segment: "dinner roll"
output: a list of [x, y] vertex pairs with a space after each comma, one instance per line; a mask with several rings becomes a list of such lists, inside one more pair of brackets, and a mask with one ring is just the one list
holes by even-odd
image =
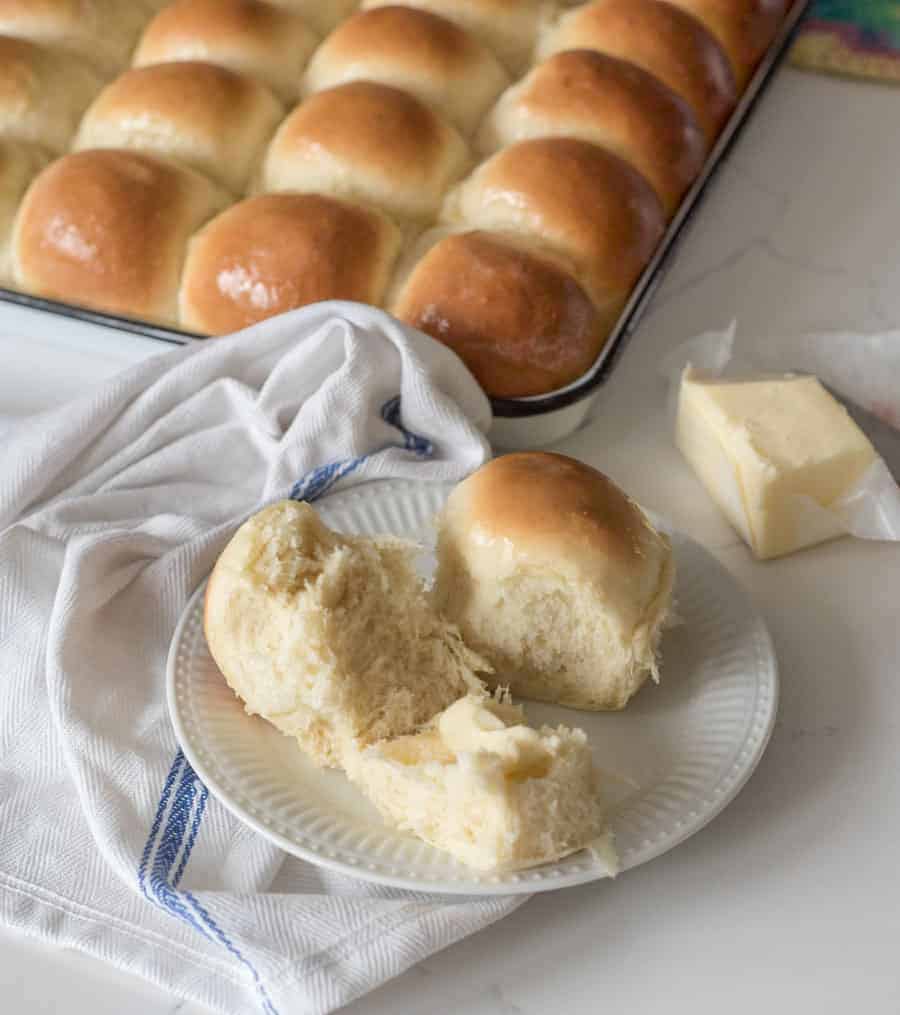
[[660, 202], [645, 179], [619, 157], [599, 147], [577, 139], [558, 137], [522, 141], [503, 149], [481, 165], [447, 197], [442, 215], [449, 224], [519, 234], [559, 252], [576, 266], [579, 279], [601, 309], [618, 309], [647, 263], [663, 233], [665, 218]]
[[27, 40], [0, 36], [0, 136], [39, 144], [53, 152], [62, 152], [67, 148], [83, 113], [102, 85], [102, 79], [92, 67], [75, 57]]
[[477, 870], [515, 870], [553, 861], [590, 845], [602, 850], [613, 874], [619, 866], [609, 837], [603, 837], [603, 813], [592, 763], [591, 748], [584, 731], [560, 726], [535, 729], [527, 726], [521, 707], [472, 693], [450, 705], [421, 732], [376, 743], [360, 753], [357, 764], [348, 765], [348, 773], [391, 825], [410, 831]]
[[9, 285], [13, 282], [11, 244], [14, 219], [20, 200], [32, 179], [48, 160], [48, 156], [42, 149], [30, 144], [0, 140], [0, 285]]
[[515, 694], [591, 710], [622, 708], [650, 674], [657, 679], [657, 646], [671, 603], [674, 567], [669, 539], [655, 529], [639, 506], [602, 473], [560, 454], [529, 452], [497, 457], [454, 489], [440, 518], [435, 596], [446, 616], [459, 625], [465, 641], [492, 662], [498, 677]]
[[131, 69], [106, 86], [85, 115], [74, 144], [76, 150], [91, 148], [133, 148], [176, 160], [203, 173], [235, 193], [241, 193], [284, 111], [267, 88], [253, 79], [219, 66], [197, 62], [178, 62]]
[[310, 95], [280, 126], [266, 154], [262, 172], [261, 189], [268, 191], [292, 190], [325, 193], [366, 203], [405, 219], [422, 220], [434, 215], [449, 184], [465, 172], [469, 151], [457, 131], [417, 99], [396, 88], [372, 82], [353, 82]]
[[454, 23], [431, 13], [407, 7], [390, 5], [357, 14], [339, 26], [316, 51], [306, 75], [306, 90], [315, 91], [356, 80], [377, 81], [403, 89], [434, 108], [464, 132], [471, 132], [485, 111], [510, 80], [491, 51]]
[[147, 9], [130, 0], [0, 0], [0, 35], [29, 39], [78, 55], [108, 75], [125, 66], [142, 27], [150, 15]]
[[[491, 49], [511, 73], [518, 74], [526, 67], [531, 57], [543, 11], [546, 7], [544, 0], [406, 0], [406, 6], [427, 10], [452, 20], [469, 31]], [[385, 6], [393, 0], [365, 0], [361, 7], [368, 9]]]
[[479, 148], [488, 152], [523, 139], [556, 135], [576, 137], [605, 147], [627, 161], [651, 183], [669, 216], [675, 211], [682, 195], [702, 168], [707, 146], [705, 136], [689, 106], [658, 79], [632, 63], [589, 50], [571, 50], [557, 53], [531, 71], [525, 79], [504, 94], [479, 131]]
[[175, 324], [178, 283], [188, 236], [227, 202], [226, 196], [204, 177], [142, 153], [111, 150], [93, 150], [66, 155], [46, 168], [33, 182], [24, 199], [16, 221], [13, 242], [14, 276], [17, 286], [37, 295], [169, 324]]
[[737, 95], [734, 77], [727, 57], [714, 38], [696, 18], [662, 0], [595, 0], [563, 15], [555, 26], [549, 26], [539, 46], [539, 54], [542, 58], [558, 51], [581, 48], [591, 49], [632, 62], [659, 78], [690, 105], [711, 142], [715, 138], [734, 106]]
[[756, 65], [773, 40], [790, 4], [790, 0], [667, 0], [698, 18], [716, 38], [729, 57], [739, 90], [745, 87]]
[[268, 0], [277, 6], [298, 13], [315, 32], [318, 36], [323, 37], [359, 5], [359, 0]]
[[254, 197], [234, 205], [212, 220], [191, 240], [182, 280], [180, 299], [181, 325], [189, 330], [218, 335], [235, 331], [271, 316], [324, 299], [341, 299], [378, 304], [382, 298], [388, 275], [400, 245], [399, 230], [381, 213], [324, 196], [309, 194], [271, 194]]
[[432, 243], [400, 287], [389, 308], [395, 316], [455, 350], [489, 396], [511, 398], [541, 394], [563, 387], [583, 374], [598, 356], [612, 323], [611, 315], [602, 315], [558, 258], [523, 245], [521, 238], [476, 231], [423, 240], [423, 246]]
[[296, 101], [299, 95], [302, 71], [317, 42], [316, 38], [299, 15], [258, 0], [177, 0], [158, 14], [145, 29], [134, 56], [133, 65], [141, 66], [174, 61], [204, 61], [252, 76], [267, 86], [285, 103]]
[[347, 755], [381, 739], [411, 733], [469, 690], [484, 692], [476, 672], [486, 664], [464, 646], [455, 628], [437, 615], [414, 568], [415, 545], [397, 539], [342, 536], [326, 527], [309, 504], [286, 500], [267, 507], [243, 524], [223, 551], [208, 581], [203, 622], [209, 649], [228, 684], [243, 701], [248, 712], [261, 715], [299, 743], [318, 765], [341, 766]]

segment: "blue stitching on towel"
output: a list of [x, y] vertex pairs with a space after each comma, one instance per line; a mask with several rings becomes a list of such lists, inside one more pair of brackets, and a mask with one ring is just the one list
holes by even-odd
[[226, 948], [230, 952], [243, 964], [248, 968], [261, 995], [263, 1003], [263, 1009], [270, 1015], [278, 1015], [259, 976], [258, 972], [216, 923], [212, 917], [191, 892], [184, 892], [185, 897], [189, 900], [205, 922], [211, 929]]
[[382, 419], [390, 425], [400, 430], [404, 436], [406, 449], [412, 451], [420, 457], [432, 457], [434, 450], [432, 442], [404, 427], [401, 421], [401, 396], [397, 395], [390, 399], [382, 406], [381, 413]]
[[318, 467], [305, 475], [292, 488], [289, 495], [290, 499], [302, 501], [312, 501], [321, 497], [337, 482], [357, 469], [371, 455], [367, 455], [331, 463], [324, 466]]
[[177, 887], [180, 881], [194, 845], [199, 827], [203, 817], [209, 796], [209, 792], [204, 783], [197, 778], [197, 783], [200, 788], [200, 797], [195, 812], [188, 839], [180, 862], [172, 882], [173, 887]]
[[[210, 793], [179, 749], [166, 778], [138, 869], [138, 881], [142, 892], [149, 900], [147, 872], [150, 867], [149, 887], [155, 901], [164, 909], [186, 922], [209, 940], [216, 939], [248, 969], [261, 996], [263, 1010], [269, 1015], [278, 1015], [257, 970], [191, 892], [178, 889], [200, 829]], [[295, 484], [290, 493], [290, 499], [312, 501], [321, 497], [340, 480], [354, 472], [373, 455], [401, 445], [389, 444], [370, 454], [334, 462], [313, 469]], [[431, 457], [434, 452], [433, 443], [402, 426], [400, 395], [387, 400], [381, 410], [381, 419], [401, 432], [404, 439], [403, 448], [422, 458]], [[173, 799], [172, 792], [180, 771], [181, 777]], [[170, 882], [169, 876], [177, 859], [178, 865]], [[168, 812], [161, 836], [160, 830], [168, 808]], [[194, 912], [187, 907], [183, 900], [189, 902]]]
[[295, 483], [289, 494], [289, 499], [310, 502], [321, 497], [339, 481], [352, 473], [371, 457], [392, 448], [402, 448], [411, 452], [421, 459], [433, 456], [434, 446], [429, 440], [405, 428], [401, 421], [401, 395], [396, 395], [384, 403], [380, 411], [381, 418], [387, 423], [400, 431], [404, 439], [403, 445], [390, 443], [366, 455], [325, 464], [312, 470]]
[[198, 781], [192, 768], [186, 760], [178, 788], [174, 796], [167, 823], [162, 835], [158, 842], [153, 864], [153, 872], [158, 877], [167, 878], [177, 858], [185, 833], [189, 817], [193, 807]]
[[[241, 952], [192, 893], [177, 890], [192, 850], [204, 814], [209, 793], [179, 749], [168, 774], [148, 841], [143, 852], [139, 876], [144, 893], [149, 898], [145, 887], [147, 867], [150, 866], [149, 886], [154, 899], [162, 908], [186, 922], [210, 941], [218, 941], [248, 969], [261, 996], [263, 1010], [269, 1015], [278, 1015], [253, 964]], [[184, 848], [178, 867], [170, 883], [169, 875], [183, 844]], [[161, 836], [159, 830], [170, 797], [172, 802]], [[181, 777], [173, 798], [172, 789], [180, 769]], [[155, 844], [156, 850], [151, 865], [148, 860]], [[193, 818], [188, 832], [188, 823], [193, 811]]]
[[138, 872], [138, 879], [141, 890], [149, 900], [145, 881], [147, 868], [153, 845], [157, 836], [178, 770], [184, 759], [183, 752], [179, 749], [165, 781], [163, 789], [149, 835], [143, 851]]

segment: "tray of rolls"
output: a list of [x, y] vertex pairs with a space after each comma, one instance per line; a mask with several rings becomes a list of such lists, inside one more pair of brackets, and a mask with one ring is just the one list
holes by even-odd
[[175, 341], [229, 333], [285, 310], [332, 297], [378, 305], [457, 350], [490, 396], [499, 417], [529, 417], [584, 404], [630, 333], [692, 208], [772, 71], [805, 7], [804, 0], [598, 0], [577, 5], [543, 0], [276, 0], [0, 0], [0, 298]]

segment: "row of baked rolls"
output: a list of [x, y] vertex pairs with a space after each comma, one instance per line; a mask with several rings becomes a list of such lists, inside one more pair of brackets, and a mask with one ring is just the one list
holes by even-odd
[[518, 142], [505, 148], [479, 166], [471, 176], [449, 194], [443, 209], [444, 229], [424, 236], [401, 269], [387, 305], [400, 319], [444, 342], [458, 353], [488, 393], [496, 397], [520, 397], [545, 393], [575, 381], [597, 357], [633, 286], [662, 236], [666, 219], [660, 201], [646, 180], [617, 155], [589, 142], [569, 137], [548, 137]]
[[480, 126], [475, 143], [480, 153], [496, 152], [446, 197], [441, 214], [444, 229], [426, 235], [399, 270], [387, 305], [399, 317], [455, 349], [491, 396], [520, 397], [547, 393], [573, 382], [595, 361], [663, 232], [665, 217], [673, 214], [736, 102], [739, 90], [773, 37], [787, 4], [782, 0], [597, 0], [552, 18], [543, 27], [536, 50], [545, 60], [503, 95]]
[[66, 151], [85, 111], [107, 79], [126, 66], [142, 29], [162, 4], [151, 0], [1, 0], [0, 5], [0, 136], [39, 145], [53, 155]]
[[396, 87], [419, 99], [445, 118], [464, 134], [473, 133], [482, 117], [511, 79], [492, 51], [468, 31], [442, 16], [409, 6], [388, 5], [357, 13], [338, 26], [315, 51], [304, 76], [303, 91], [309, 94], [349, 82], [364, 80]]
[[[305, 64], [320, 39], [357, 6], [359, 0], [182, 0], [165, 7], [165, 0], [1, 0], [0, 5], [0, 136], [38, 144], [54, 155], [68, 150], [83, 114], [108, 79], [121, 72], [133, 55], [136, 66], [184, 60], [207, 62], [251, 76], [288, 103], [298, 99]], [[148, 99], [152, 119], [160, 102], [165, 102], [166, 87], [158, 97], [150, 77], [125, 81], [108, 100], [113, 104], [124, 94]], [[195, 86], [208, 92], [210, 86], [187, 80], [181, 98], [188, 103]], [[234, 111], [234, 123], [245, 112], [246, 98], [240, 96]], [[181, 130], [188, 119], [186, 112], [175, 124]]]
[[[401, 86], [442, 108], [443, 95], [435, 98], [436, 79], [467, 74], [466, 87], [450, 101], [478, 106], [490, 78], [499, 79], [496, 67], [483, 79], [474, 52], [493, 54], [509, 74], [520, 76], [534, 60], [562, 48], [587, 47], [624, 57], [650, 69], [695, 106], [701, 121], [715, 128], [737, 89], [741, 90], [774, 36], [790, 0], [669, 0], [661, 4], [613, 0], [587, 5], [560, 18], [553, 9], [574, 6], [564, 1], [556, 5], [537, 0], [408, 0], [401, 6], [440, 16], [439, 23], [402, 21], [392, 0], [366, 0], [363, 17], [350, 15], [356, 1], [278, 0], [278, 6], [258, 0], [177, 0], [166, 7], [146, 29], [134, 58], [135, 65], [201, 59], [257, 76], [286, 102], [299, 97], [302, 69], [320, 37], [338, 27], [319, 55], [304, 87], [308, 92], [360, 76]], [[465, 29], [451, 47], [442, 37], [447, 22]], [[92, 26], [83, 25], [69, 33], [90, 45]], [[708, 45], [707, 34], [717, 40], [727, 57]], [[452, 121], [466, 129], [449, 108], [442, 109]], [[685, 42], [697, 51], [685, 60]], [[25, 8], [31, 0], [16, 0], [13, 6]], [[0, 32], [6, 31], [0, 13]]]
[[[282, 124], [264, 159], [258, 185], [265, 190], [295, 192], [289, 200], [244, 202], [216, 220], [198, 239], [186, 273], [181, 313], [177, 294], [184, 253], [178, 238], [186, 239], [183, 218], [167, 207], [155, 224], [154, 239], [164, 233], [163, 251], [155, 252], [157, 240], [143, 236], [144, 221], [126, 209], [164, 202], [180, 167], [200, 172], [233, 194], [244, 192], [281, 109], [267, 87], [246, 74], [207, 63], [181, 61], [133, 68], [103, 89], [83, 119], [74, 145], [85, 158], [65, 157], [35, 183], [21, 207], [13, 257], [16, 284], [29, 291], [209, 334], [220, 334], [305, 303], [329, 297], [381, 302], [400, 244], [400, 230], [382, 211], [393, 214], [410, 234], [434, 220], [447, 187], [462, 176], [472, 162], [470, 149], [457, 130], [411, 94], [385, 84], [358, 80], [311, 94]], [[141, 273], [120, 254], [129, 248], [147, 253], [142, 283], [130, 284]], [[188, 235], [228, 200], [219, 192], [205, 215], [189, 216]], [[156, 165], [150, 155], [171, 160], [168, 174]], [[144, 158], [125, 159], [125, 148], [144, 153]]]
[[176, 62], [130, 69], [107, 85], [85, 113], [72, 146], [74, 150], [102, 148], [133, 149], [159, 155], [201, 172], [237, 196], [244, 193], [264, 149], [285, 113], [283, 107], [266, 86], [249, 76], [205, 62]]
[[126, 65], [142, 28], [163, 3], [152, 0], [3, 0], [0, 4], [0, 35], [33, 41], [52, 48], [58, 52], [76, 56], [105, 77], [109, 77]]
[[[112, 312], [214, 334], [225, 334], [280, 312], [332, 297], [379, 304], [402, 241], [400, 231], [386, 216], [375, 210], [319, 194], [263, 194], [228, 207], [229, 196], [204, 176], [144, 153], [110, 149], [83, 151], [64, 156], [45, 169], [30, 187], [19, 209], [9, 251], [0, 245], [0, 269], [7, 260], [19, 288], [42, 296], [99, 307]], [[5, 157], [0, 146], [0, 181], [19, 179], [22, 190], [30, 166]], [[0, 218], [13, 216], [13, 202], [0, 204]]]
[[[183, 276], [178, 316], [178, 281], [186, 238], [224, 203], [224, 197], [178, 205], [178, 214], [163, 216], [164, 252], [141, 272], [115, 254], [138, 239], [125, 215], [91, 218], [84, 201], [72, 201], [64, 208], [39, 199], [46, 186], [24, 205], [16, 240], [17, 276], [22, 287], [211, 333], [230, 331], [284, 309], [330, 296], [382, 303], [459, 350], [491, 394], [511, 397], [548, 391], [577, 377], [596, 356], [631, 287], [662, 232], [663, 210], [671, 211], [702, 160], [706, 141], [688, 104], [641, 68], [602, 54], [580, 51], [559, 53], [504, 95], [477, 136], [483, 150], [514, 142], [478, 169], [443, 205], [444, 232], [429, 233], [402, 264], [387, 299], [384, 290], [400, 243], [398, 230], [377, 208], [416, 228], [433, 218], [446, 187], [465, 170], [470, 155], [460, 135], [431, 110], [389, 84], [358, 80], [313, 94], [284, 122], [265, 159], [258, 183], [265, 189], [313, 192], [243, 202], [210, 221], [193, 239]], [[136, 142], [216, 175], [229, 150], [190, 140], [178, 150], [156, 149], [146, 134]], [[117, 192], [125, 194], [135, 185], [134, 162], [156, 167], [153, 159], [130, 160], [118, 152], [96, 162], [97, 174], [127, 177]], [[339, 76], [356, 60], [354, 50], [325, 44], [318, 68]], [[69, 271], [43, 271], [34, 252], [41, 244], [66, 260]], [[147, 176], [148, 189], [164, 196], [170, 172], [158, 166]], [[478, 115], [448, 101], [442, 110], [470, 129]], [[120, 127], [113, 103], [108, 144], [133, 143]], [[89, 178], [94, 170], [72, 162], [53, 175]], [[106, 247], [106, 230], [90, 230], [105, 221], [129, 240]], [[553, 32], [561, 29], [606, 2], [572, 11]], [[190, 128], [203, 134], [208, 122], [192, 112]], [[245, 180], [253, 159], [228, 167]], [[667, 7], [656, 0], [628, 0], [635, 6]], [[169, 66], [155, 72], [162, 76], [185, 74]], [[443, 94], [449, 94], [455, 76], [447, 72]], [[686, 52], [690, 55], [697, 33], [687, 33]], [[418, 93], [436, 103], [442, 92]], [[169, 112], [178, 116], [177, 88]], [[239, 181], [218, 177], [237, 191]], [[396, 20], [398, 7], [381, 12]], [[87, 117], [84, 134], [96, 125]]]
[[[426, 101], [463, 131], [473, 130], [477, 120], [511, 79], [487, 40], [461, 26], [473, 21], [487, 24], [499, 5], [493, 0], [450, 0], [446, 3], [392, 4], [352, 14], [346, 2], [339, 17], [329, 16], [327, 24], [310, 9], [295, 11], [257, 0], [177, 0], [159, 13], [145, 30], [134, 55], [134, 66], [198, 59], [245, 73], [263, 82], [285, 102], [293, 102], [314, 91], [353, 80], [370, 80], [400, 87]], [[537, 20], [527, 38], [527, 52], [535, 44]], [[303, 70], [315, 50], [315, 56], [305, 75]], [[427, 8], [447, 8], [437, 14]], [[320, 14], [330, 6], [322, 3]], [[530, 4], [520, 0], [523, 10]]]
[[12, 272], [16, 286], [26, 292], [165, 324], [176, 324], [178, 288], [189, 236], [230, 202], [230, 196], [205, 176], [144, 153], [119, 150], [85, 150], [63, 156], [44, 169], [29, 187], [16, 216], [11, 245]]
[[303, 70], [320, 39], [298, 12], [255, 0], [177, 0], [160, 11], [143, 32], [132, 61], [135, 67], [182, 61], [205, 61], [251, 77], [266, 85], [286, 105], [299, 99]]
[[[491, 394], [517, 396], [549, 390], [576, 378], [596, 357], [635, 280], [662, 234], [664, 214], [649, 185], [626, 164], [593, 144], [563, 139], [517, 147], [484, 178], [526, 213], [506, 218], [492, 200], [473, 214], [473, 197], [455, 213], [452, 200], [443, 206], [443, 217], [462, 231], [470, 222], [485, 227], [468, 236], [429, 232], [403, 262], [386, 301], [392, 311], [457, 348]], [[425, 222], [438, 211], [441, 194], [465, 166], [467, 152], [424, 108], [412, 118], [413, 100], [394, 89], [400, 85], [470, 131], [502, 79], [478, 47], [439, 17], [393, 5], [357, 14], [328, 37], [310, 62], [304, 86], [314, 93], [282, 124], [265, 160], [259, 182], [264, 190], [324, 192], [380, 208], [401, 222]], [[574, 134], [621, 152], [658, 185], [666, 210], [670, 212], [702, 163], [706, 142], [688, 106], [652, 76], [624, 62], [585, 52], [559, 55], [506, 95], [478, 135], [482, 151], [516, 135]], [[183, 324], [214, 334], [251, 322], [262, 307], [285, 306], [271, 294], [306, 291], [278, 272], [288, 265], [280, 235], [269, 250], [265, 232], [300, 226], [306, 212], [297, 205], [269, 204], [255, 231], [252, 257], [241, 254], [239, 222], [246, 227], [261, 204], [246, 202], [209, 224], [191, 246], [182, 293]], [[459, 107], [459, 56], [474, 87], [464, 90], [467, 106]], [[316, 278], [337, 280], [339, 272], [319, 271]], [[385, 272], [372, 268], [368, 274], [376, 286]], [[542, 235], [534, 239], [535, 215]], [[474, 177], [465, 193], [478, 190]]]

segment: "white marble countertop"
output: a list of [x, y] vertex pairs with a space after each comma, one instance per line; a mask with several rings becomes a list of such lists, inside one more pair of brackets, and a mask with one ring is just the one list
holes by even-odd
[[[560, 1009], [572, 1015], [599, 1011], [756, 1014], [760, 1011], [896, 1013], [900, 1005], [895, 943], [900, 939], [900, 884], [895, 857], [900, 833], [900, 722], [898, 604], [900, 597], [900, 547], [839, 541], [780, 561], [756, 564], [731, 533], [670, 445], [654, 359], [674, 341], [736, 318], [746, 333], [841, 328], [870, 330], [900, 325], [900, 90], [782, 71], [713, 187], [664, 284], [600, 401], [596, 421], [558, 447], [607, 470], [641, 500], [711, 547], [750, 592], [772, 627], [784, 681], [779, 722], [762, 765], [738, 799], [706, 829], [666, 856], [617, 880], [537, 897], [502, 922], [432, 958], [346, 1010], [363, 1015], [403, 1012], [479, 1015], [533, 1015]], [[91, 330], [75, 345], [74, 328], [29, 312], [0, 307], [0, 413], [29, 412], [71, 396], [122, 365], [160, 348], [150, 341]], [[149, 1015], [201, 1011], [80, 955], [37, 944], [4, 931], [0, 931], [0, 978], [3, 1012]]]

